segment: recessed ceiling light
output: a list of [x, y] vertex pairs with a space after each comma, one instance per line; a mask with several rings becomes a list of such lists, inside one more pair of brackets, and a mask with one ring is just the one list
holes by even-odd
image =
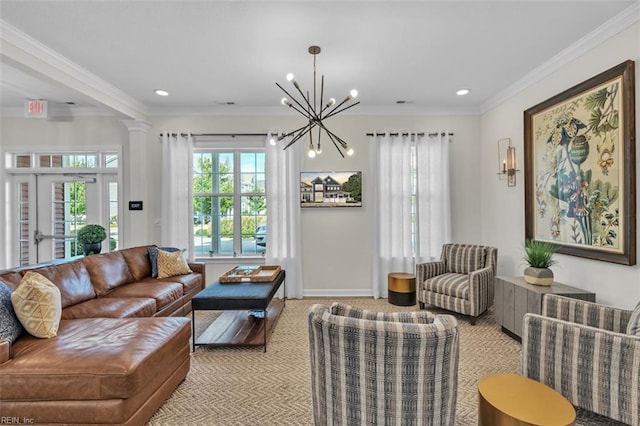
[[153, 92], [156, 94], [160, 96], [167, 96], [170, 94], [167, 91], [159, 89], [157, 89]]
[[461, 89], [456, 92], [456, 93], [458, 96], [462, 96], [466, 95], [471, 91], [468, 89]]

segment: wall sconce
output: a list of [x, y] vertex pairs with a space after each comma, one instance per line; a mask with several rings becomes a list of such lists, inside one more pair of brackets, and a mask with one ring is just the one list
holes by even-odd
[[516, 185], [516, 172], [518, 172], [516, 165], [515, 147], [512, 146], [510, 138], [507, 138], [498, 140], [499, 169], [498, 174], [500, 180], [507, 180], [507, 184], [510, 188]]

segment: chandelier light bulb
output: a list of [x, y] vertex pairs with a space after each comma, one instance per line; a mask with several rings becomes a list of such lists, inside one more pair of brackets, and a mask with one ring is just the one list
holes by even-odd
[[308, 153], [308, 157], [311, 158], [315, 158], [316, 154], [315, 150], [313, 149], [309, 149]]
[[271, 146], [275, 146], [276, 145], [276, 141], [272, 136], [269, 141], [269, 142]]
[[358, 95], [358, 91], [356, 89], [352, 89], [350, 93], [351, 98], [356, 98]]
[[294, 80], [294, 74], [292, 73], [288, 73], [286, 76], [287, 81], [291, 82], [292, 81]]
[[353, 148], [348, 148], [348, 151], [347, 149], [346, 153], [348, 156], [352, 156], [354, 153], [354, 152]]
[[336, 102], [335, 98], [330, 98], [328, 102], [328, 105], [329, 107], [334, 105]]
[[316, 149], [315, 150], [316, 154], [320, 154], [322, 153], [322, 149], [321, 149], [320, 145], [317, 145]]
[[285, 106], [288, 106], [289, 104], [289, 102], [287, 98], [285, 97], [284, 96], [281, 100], [281, 104]]

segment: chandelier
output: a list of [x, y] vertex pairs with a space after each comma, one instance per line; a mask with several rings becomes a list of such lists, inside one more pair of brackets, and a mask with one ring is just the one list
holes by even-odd
[[[316, 56], [321, 52], [321, 48], [317, 46], [310, 46], [307, 51], [313, 55], [313, 99], [308, 91], [305, 95], [296, 81], [292, 73], [287, 74], [286, 79], [293, 84], [301, 99], [297, 99], [288, 92], [276, 81], [276, 85], [289, 97], [283, 97], [280, 103], [293, 109], [306, 118], [307, 124], [288, 133], [278, 136], [278, 142], [288, 137], [292, 138], [283, 149], [287, 149], [291, 145], [309, 135], [309, 146], [308, 155], [311, 159], [322, 152], [321, 143], [323, 131], [344, 159], [344, 154], [353, 155], [353, 151], [344, 140], [328, 129], [326, 124], [327, 119], [355, 106], [361, 102], [350, 103], [358, 94], [357, 90], [353, 90], [337, 105], [335, 98], [329, 98], [325, 105], [324, 98], [324, 74], [321, 78], [319, 102], [317, 97], [316, 68]], [[316, 136], [314, 141], [314, 131]]]

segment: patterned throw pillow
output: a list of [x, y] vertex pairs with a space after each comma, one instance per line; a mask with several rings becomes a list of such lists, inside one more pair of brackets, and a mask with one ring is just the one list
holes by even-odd
[[45, 277], [35, 272], [28, 271], [23, 277], [19, 285], [11, 295], [11, 300], [17, 316], [27, 332], [36, 337], [43, 338], [47, 338], [56, 337], [61, 317], [62, 310], [61, 295], [60, 290], [49, 280]]
[[188, 265], [187, 261], [183, 255], [182, 251], [170, 252], [159, 249], [157, 251], [158, 279], [179, 275], [182, 275], [192, 273]]
[[468, 274], [476, 270], [483, 268], [485, 264], [485, 259], [486, 255], [485, 248], [481, 246], [471, 245], [449, 245], [447, 256], [448, 267], [451, 272], [464, 274]]
[[11, 301], [11, 290], [7, 285], [0, 281], [0, 339], [8, 340], [12, 343], [23, 333], [24, 329], [17, 317]]
[[151, 275], [154, 279], [158, 277], [157, 254], [158, 248], [167, 252], [173, 252], [180, 251], [180, 249], [175, 247], [148, 247], [148, 253], [150, 260], [151, 271]]
[[628, 335], [640, 336], [640, 301], [634, 309], [632, 313], [629, 321], [627, 325], [627, 329], [626, 331]]

